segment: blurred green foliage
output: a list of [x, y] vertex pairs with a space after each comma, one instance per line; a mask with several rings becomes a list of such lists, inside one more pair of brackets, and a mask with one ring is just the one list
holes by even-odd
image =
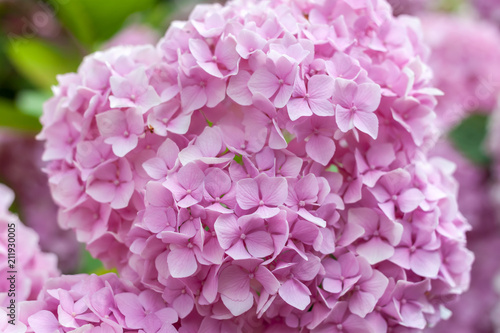
[[481, 166], [487, 166], [491, 162], [485, 149], [485, 141], [489, 119], [488, 115], [482, 114], [473, 114], [464, 120], [449, 133], [449, 137], [455, 148], [463, 154], [467, 158], [474, 163]]
[[125, 21], [131, 14], [146, 10], [155, 5], [156, 0], [63, 0], [50, 0], [55, 12], [65, 26], [84, 44], [92, 47], [96, 42], [103, 41], [108, 39], [121, 29]]

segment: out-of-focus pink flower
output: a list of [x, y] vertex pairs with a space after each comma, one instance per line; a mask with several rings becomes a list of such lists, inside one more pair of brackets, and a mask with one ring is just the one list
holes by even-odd
[[157, 32], [153, 30], [153, 29], [143, 25], [131, 25], [122, 30], [118, 33], [102, 47], [103, 50], [111, 48], [116, 46], [131, 45], [147, 45], [154, 44], [158, 41], [160, 37]]
[[58, 265], [61, 270], [68, 273], [75, 271], [79, 264], [80, 248], [72, 231], [65, 231], [60, 228], [57, 223], [58, 216], [57, 207], [50, 195], [50, 191], [47, 182], [47, 177], [41, 170], [43, 166], [41, 159], [44, 147], [31, 137], [7, 131], [0, 131], [0, 176], [16, 194], [17, 209], [24, 223], [39, 235], [40, 248], [46, 252], [55, 253], [58, 258]]
[[496, 27], [487, 22], [471, 18], [442, 14], [427, 14], [421, 17], [423, 23], [425, 38], [432, 51], [429, 63], [434, 72], [434, 86], [443, 91], [444, 95], [438, 97], [438, 105], [436, 109], [441, 126], [448, 129], [456, 124], [468, 114], [475, 112], [490, 113], [495, 108], [500, 90], [500, 33]]
[[[0, 259], [2, 260], [0, 266], [0, 272], [4, 278], [0, 283], [0, 303], [2, 307], [6, 307], [11, 304], [11, 299], [15, 300], [16, 304], [21, 301], [28, 300], [35, 300], [42, 289], [45, 281], [60, 274], [57, 265], [57, 258], [54, 254], [50, 254], [41, 252], [38, 242], [39, 238], [35, 231], [25, 225], [19, 220], [18, 216], [10, 212], [9, 208], [12, 204], [14, 200], [14, 193], [4, 185], [0, 183]], [[12, 275], [10, 271], [14, 271], [14, 280], [7, 279]]]

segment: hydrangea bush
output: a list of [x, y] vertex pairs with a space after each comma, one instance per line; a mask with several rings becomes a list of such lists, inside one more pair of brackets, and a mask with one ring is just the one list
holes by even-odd
[[[440, 91], [433, 88], [418, 20], [407, 17], [394, 18], [388, 2], [356, 0], [326, 1], [235, 1], [225, 5], [197, 5], [187, 22], [174, 22], [162, 40], [155, 46], [118, 47], [86, 57], [78, 72], [61, 76], [53, 97], [45, 106], [41, 139], [46, 141], [45, 158], [53, 197], [59, 206], [59, 224], [73, 230], [94, 256], [117, 268], [123, 280], [132, 282], [137, 289], [121, 299], [128, 304], [121, 310], [119, 295], [113, 296], [118, 307], [113, 325], [150, 332], [254, 332], [285, 331], [318, 332], [416, 332], [446, 316], [445, 304], [468, 288], [472, 255], [465, 247], [465, 233], [470, 227], [457, 208], [457, 185], [452, 176], [453, 166], [444, 159], [426, 157], [439, 135], [434, 108]], [[66, 332], [74, 328], [100, 326], [86, 315], [69, 324], [54, 316], [53, 299], [41, 315], [34, 313], [39, 323], [57, 320]], [[146, 325], [142, 317], [127, 323], [127, 311], [137, 306], [137, 297], [148, 315], [160, 311], [168, 328]], [[163, 299], [165, 310], [157, 308]]]

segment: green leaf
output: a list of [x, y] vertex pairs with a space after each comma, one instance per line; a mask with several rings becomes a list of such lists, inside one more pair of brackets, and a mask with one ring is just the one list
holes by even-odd
[[460, 124], [450, 131], [449, 138], [457, 150], [474, 163], [483, 166], [490, 164], [490, 159], [487, 154], [484, 147], [484, 143], [487, 131], [488, 121], [488, 116], [483, 114], [474, 114], [463, 120]]
[[96, 42], [103, 41], [111, 37], [122, 28], [125, 21], [131, 14], [145, 10], [153, 6], [157, 0], [143, 0], [139, 1], [135, 0], [51, 0], [54, 10], [60, 18], [64, 25], [82, 42], [87, 45], [92, 45]]
[[57, 84], [56, 75], [74, 71], [76, 70], [81, 59], [76, 55], [67, 54], [60, 49], [42, 40], [34, 38], [31, 39], [20, 37], [11, 39], [7, 47], [7, 54], [10, 61], [17, 70], [25, 77], [35, 85], [41, 88], [48, 89], [52, 85]]
[[39, 132], [41, 129], [41, 125], [39, 122], [38, 118], [23, 113], [17, 109], [13, 102], [9, 100], [0, 98], [0, 127], [12, 128], [18, 130], [34, 132]]
[[53, 95], [45, 91], [29, 90], [23, 90], [18, 93], [16, 97], [16, 105], [19, 110], [25, 114], [39, 118], [43, 112], [43, 103]]
[[106, 269], [103, 264], [100, 260], [93, 257], [87, 250], [83, 250], [80, 264], [79, 273], [93, 274], [102, 275], [111, 272], [117, 273], [116, 269]]

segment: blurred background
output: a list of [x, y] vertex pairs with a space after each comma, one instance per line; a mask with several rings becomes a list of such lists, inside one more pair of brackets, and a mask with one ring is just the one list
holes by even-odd
[[[13, 209], [25, 223], [39, 232], [42, 250], [58, 254], [61, 271], [65, 273], [102, 273], [106, 271], [100, 262], [94, 259], [77, 242], [72, 232], [61, 230], [57, 225], [57, 210], [51, 198], [41, 159], [43, 148], [34, 138], [41, 128], [38, 119], [42, 113], [44, 101], [51, 96], [51, 87], [57, 83], [56, 75], [76, 71], [85, 55], [119, 45], [155, 44], [165, 32], [173, 19], [186, 19], [193, 6], [200, 1], [190, 0], [0, 0], [0, 181], [16, 191], [16, 200]], [[455, 175], [459, 184], [459, 207], [474, 228], [468, 233], [469, 248], [476, 254], [470, 291], [457, 303], [452, 306], [453, 316], [428, 332], [494, 333], [500, 331], [500, 207], [500, 112], [498, 105], [500, 93], [500, 0], [389, 0], [396, 15], [414, 14], [420, 18], [424, 31], [423, 37], [429, 45], [429, 63], [434, 72], [434, 84], [446, 94], [440, 98], [437, 110], [439, 124], [445, 133], [431, 153], [438, 158], [443, 156], [456, 164]]]

